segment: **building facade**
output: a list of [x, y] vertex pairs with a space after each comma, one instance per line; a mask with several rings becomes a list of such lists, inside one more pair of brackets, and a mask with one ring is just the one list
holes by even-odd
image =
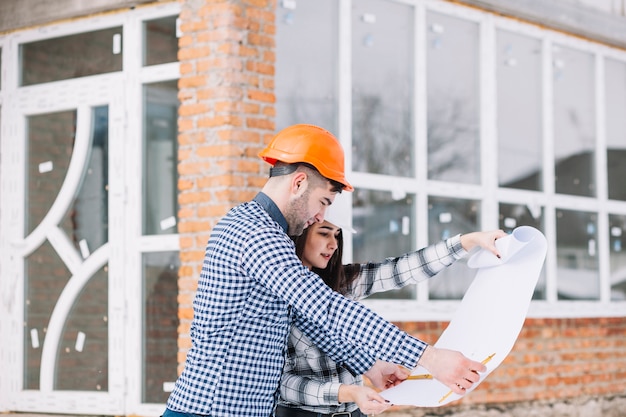
[[[49, 2], [14, 0], [0, 3], [0, 369], [0, 411], [159, 416], [189, 348], [193, 297], [210, 229], [231, 206], [254, 197], [267, 177], [268, 167], [256, 156], [277, 130], [294, 123], [316, 123], [336, 133], [346, 150], [348, 178], [356, 188], [348, 208], [357, 234], [346, 241], [346, 261], [377, 260], [416, 249], [459, 232], [531, 225], [542, 231], [548, 239], [548, 255], [522, 332], [510, 356], [473, 394], [441, 410], [396, 409], [395, 415], [476, 415], [531, 407], [548, 416], [560, 409], [585, 407], [586, 415], [619, 415], [626, 401], [626, 191], [626, 9], [625, 1], [437, 0], [224, 0]], [[428, 282], [372, 297], [366, 304], [406, 331], [433, 344], [446, 326], [473, 277], [463, 260]]]

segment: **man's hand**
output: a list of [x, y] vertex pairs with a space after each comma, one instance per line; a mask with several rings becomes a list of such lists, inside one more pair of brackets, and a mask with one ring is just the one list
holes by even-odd
[[341, 384], [339, 390], [339, 394], [338, 398], [339, 402], [355, 402], [363, 414], [370, 415], [375, 415], [386, 411], [392, 404], [379, 395], [376, 391], [371, 388], [366, 386]]
[[410, 373], [408, 369], [392, 363], [377, 360], [373, 366], [366, 372], [364, 374], [371, 382], [374, 387], [382, 390], [396, 385], [406, 379]]
[[461, 395], [465, 394], [466, 390], [472, 387], [473, 384], [479, 381], [480, 377], [479, 372], [484, 372], [488, 369], [482, 363], [471, 360], [459, 352], [446, 349], [440, 349], [432, 346], [428, 346], [417, 363], [427, 369], [433, 377], [446, 385], [455, 393]]

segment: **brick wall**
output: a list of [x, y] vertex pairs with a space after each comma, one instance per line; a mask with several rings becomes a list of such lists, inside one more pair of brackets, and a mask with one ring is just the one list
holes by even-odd
[[180, 18], [183, 35], [179, 41], [179, 57], [181, 72], [179, 87], [180, 108], [179, 113], [179, 226], [181, 253], [181, 267], [179, 273], [179, 370], [182, 370], [187, 350], [190, 346], [189, 328], [192, 317], [192, 302], [210, 229], [233, 205], [253, 198], [266, 180], [268, 169], [256, 155], [274, 133], [274, 68], [275, 0], [182, 0]]
[[[613, 318], [539, 319], [527, 319], [518, 339], [511, 352], [500, 366], [483, 382], [479, 388], [466, 398], [455, 403], [456, 405], [506, 403], [528, 401], [538, 402], [558, 399], [562, 400], [585, 397], [604, 397], [623, 396], [626, 391], [626, 317]], [[448, 323], [434, 322], [424, 323], [395, 323], [409, 333], [429, 342], [433, 343], [445, 328]]]

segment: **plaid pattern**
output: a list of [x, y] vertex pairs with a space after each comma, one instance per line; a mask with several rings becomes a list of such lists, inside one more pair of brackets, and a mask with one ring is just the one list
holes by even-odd
[[214, 228], [209, 240], [194, 302], [194, 317], [191, 328], [192, 346], [188, 353], [185, 368], [167, 402], [167, 408], [174, 411], [215, 417], [228, 416], [271, 416], [277, 398], [287, 342], [294, 310], [307, 320], [300, 328], [313, 340], [318, 341], [333, 360], [359, 375], [370, 368], [376, 357], [414, 367], [427, 344], [409, 336], [366, 308], [330, 290], [321, 279], [304, 267], [296, 255], [293, 243], [281, 227], [256, 200], [233, 208]]
[[[286, 361], [281, 382], [279, 404], [298, 408], [317, 413], [326, 414], [357, 410], [356, 403], [338, 403], [338, 393], [340, 384], [362, 384], [362, 376], [356, 376], [324, 354], [300, 329], [293, 327], [290, 335]], [[467, 254], [461, 245], [460, 234], [447, 240], [399, 257], [386, 259], [381, 263], [372, 263], [362, 264], [360, 273], [353, 283], [351, 291], [347, 296], [357, 300], [364, 298], [374, 293], [400, 288], [431, 277]]]

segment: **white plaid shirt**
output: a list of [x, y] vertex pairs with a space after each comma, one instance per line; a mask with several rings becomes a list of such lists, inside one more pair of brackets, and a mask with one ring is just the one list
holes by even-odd
[[[340, 384], [362, 384], [360, 375], [354, 376], [350, 371], [338, 364], [325, 354], [297, 327], [293, 327], [289, 341], [286, 361], [281, 382], [279, 404], [289, 407], [299, 408], [317, 413], [326, 414], [356, 410], [356, 403], [338, 403], [338, 393]], [[386, 259], [381, 263], [372, 263], [362, 264], [360, 274], [353, 282], [351, 290], [346, 296], [356, 300], [362, 299], [374, 293], [400, 288], [432, 277], [468, 253], [461, 247], [460, 234], [447, 240], [404, 255], [400, 257]]]
[[252, 202], [242, 204], [232, 209], [213, 229], [209, 240], [194, 302], [194, 317], [191, 328], [192, 346], [187, 355], [185, 367], [167, 401], [167, 408], [173, 411], [215, 417], [237, 416], [266, 417], [272, 415], [279, 388], [288, 336], [293, 319], [292, 309], [308, 321], [300, 323], [301, 329], [335, 361], [360, 374], [370, 368], [376, 358], [413, 368], [427, 345], [401, 331], [368, 309], [334, 292], [316, 275], [303, 266], [296, 254], [293, 242], [286, 234], [286, 221], [273, 202], [261, 192]]

